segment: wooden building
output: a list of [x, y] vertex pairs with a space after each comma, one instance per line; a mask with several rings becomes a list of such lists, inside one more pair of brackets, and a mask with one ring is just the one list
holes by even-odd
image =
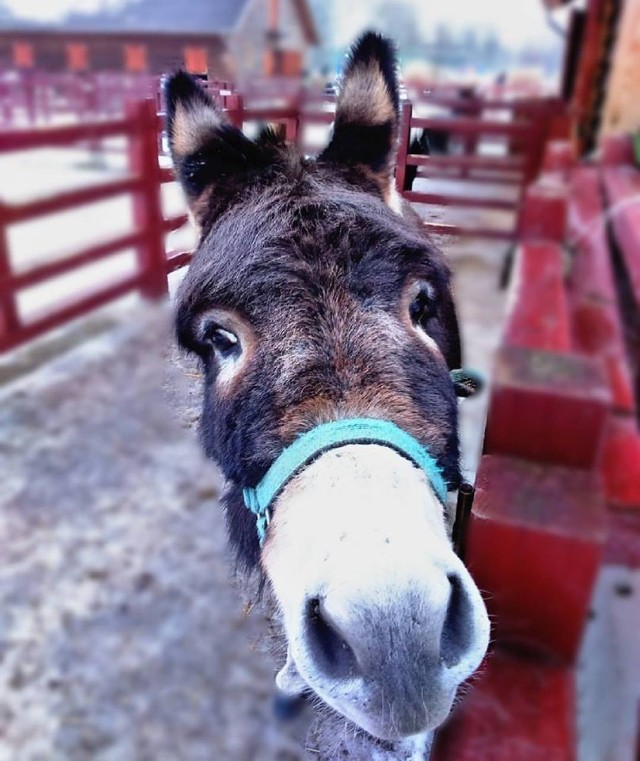
[[241, 82], [247, 78], [273, 73], [296, 75], [302, 73], [307, 47], [317, 44], [318, 38], [307, 0], [189, 0], [188, 4], [170, 0], [132, 0], [117, 9], [88, 14], [73, 14], [64, 25], [50, 26], [0, 24], [0, 68], [35, 69], [49, 72], [116, 71], [156, 74], [182, 66], [195, 73], [208, 74], [211, 78]]

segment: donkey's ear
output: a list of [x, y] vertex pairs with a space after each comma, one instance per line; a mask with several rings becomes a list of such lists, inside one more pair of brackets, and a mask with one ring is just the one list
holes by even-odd
[[394, 47], [389, 40], [374, 32], [366, 32], [354, 45], [349, 54], [339, 91], [332, 139], [327, 147], [319, 157], [319, 161], [329, 162], [348, 167], [361, 167], [374, 174], [383, 187], [387, 186], [393, 175], [399, 116], [399, 93], [397, 77], [397, 65]]
[[256, 171], [263, 171], [268, 162], [264, 151], [255, 143], [244, 136], [241, 131], [229, 124], [203, 88], [186, 72], [178, 72], [169, 79], [165, 87], [165, 95], [167, 127], [170, 149], [176, 175], [186, 194], [190, 209], [198, 224], [202, 225], [206, 216], [214, 216], [233, 200], [239, 188], [246, 184], [247, 176]]

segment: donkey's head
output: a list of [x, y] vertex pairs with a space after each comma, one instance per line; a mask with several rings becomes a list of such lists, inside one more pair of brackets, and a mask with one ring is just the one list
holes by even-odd
[[[243, 562], [265, 574], [279, 605], [288, 645], [288, 660], [276, 681], [288, 693], [310, 689], [328, 705], [377, 738], [393, 739], [434, 729], [448, 714], [458, 685], [478, 667], [488, 644], [488, 619], [478, 590], [452, 549], [447, 530], [446, 493], [459, 485], [456, 389], [449, 372], [460, 365], [459, 343], [446, 260], [423, 235], [416, 217], [404, 216], [392, 189], [399, 96], [391, 44], [369, 33], [353, 49], [344, 75], [331, 142], [316, 160], [307, 160], [269, 134], [253, 142], [224, 120], [203, 90], [185, 74], [174, 75], [167, 88], [169, 137], [175, 166], [202, 238], [178, 298], [177, 329], [180, 342], [201, 357], [205, 378], [202, 436], [207, 453], [219, 463], [228, 481], [226, 507], [230, 536]], [[261, 515], [262, 544], [249, 506]]]

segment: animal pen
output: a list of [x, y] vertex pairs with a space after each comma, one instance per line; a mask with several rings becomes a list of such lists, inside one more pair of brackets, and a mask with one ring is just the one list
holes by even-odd
[[[568, 137], [569, 114], [559, 98], [518, 100], [476, 98], [471, 104], [450, 96], [432, 96], [430, 103], [450, 110], [447, 117], [416, 116], [418, 103], [403, 102], [397, 158], [396, 190], [415, 205], [485, 208], [513, 213], [510, 225], [499, 227], [424, 222], [431, 233], [502, 240], [516, 245], [509, 312], [495, 365], [483, 452], [476, 480], [476, 496], [466, 538], [466, 562], [484, 593], [494, 623], [494, 652], [438, 739], [434, 754], [436, 761], [575, 759], [576, 669], [596, 577], [603, 560], [640, 566], [639, 536], [640, 496], [640, 436], [637, 404], [640, 351], [630, 352], [623, 319], [640, 305], [640, 217], [632, 199], [640, 195], [640, 177], [629, 138], [605, 140], [598, 162], [580, 162]], [[186, 214], [164, 214], [160, 189], [174, 178], [163, 162], [162, 120], [156, 99], [132, 103], [124, 114], [73, 125], [1, 130], [0, 154], [89, 143], [98, 149], [103, 140], [125, 137], [128, 172], [124, 177], [59, 194], [0, 207], [0, 351], [9, 351], [129, 292], [154, 300], [167, 296], [169, 274], [189, 264], [189, 251], [166, 251], [165, 236], [186, 223]], [[10, 226], [122, 195], [132, 204], [133, 226], [128, 232], [25, 270], [7, 242]], [[225, 83], [211, 89], [235, 126], [261, 121], [279, 125], [287, 139], [307, 148], [309, 128], [331, 124], [333, 96], [294, 96], [275, 106], [232, 90]], [[123, 278], [54, 306], [45, 314], [20, 309], [20, 292], [94, 262], [106, 260], [123, 249], [135, 250], [135, 271]], [[459, 184], [486, 182], [511, 189], [510, 197], [415, 190], [407, 177], [409, 168], [417, 168], [416, 179], [452, 180]], [[441, 129], [458, 136], [463, 148], [456, 156], [411, 154], [411, 131]], [[479, 153], [475, 148], [486, 138], [503, 146], [501, 154]], [[566, 272], [566, 250], [572, 251], [572, 271]]]

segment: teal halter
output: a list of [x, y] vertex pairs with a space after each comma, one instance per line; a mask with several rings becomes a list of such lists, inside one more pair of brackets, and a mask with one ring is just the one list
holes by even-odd
[[447, 495], [447, 486], [437, 463], [424, 446], [408, 433], [391, 422], [377, 419], [354, 418], [334, 421], [318, 425], [300, 436], [281, 453], [255, 487], [244, 488], [243, 493], [245, 505], [255, 514], [260, 544], [264, 543], [269, 522], [271, 504], [286, 485], [303, 467], [328, 450], [348, 444], [378, 444], [390, 447], [411, 461], [424, 472], [441, 502], [445, 502]]

